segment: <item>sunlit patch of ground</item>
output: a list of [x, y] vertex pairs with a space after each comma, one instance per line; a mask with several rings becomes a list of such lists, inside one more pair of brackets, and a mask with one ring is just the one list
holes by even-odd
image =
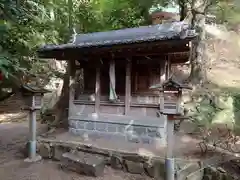
[[227, 63], [223, 63], [216, 66], [208, 73], [208, 77], [210, 80], [212, 82], [217, 85], [221, 87], [230, 88], [240, 88], [240, 68], [236, 66], [233, 65], [235, 64]]
[[4, 113], [0, 114], [0, 123], [13, 122], [19, 122], [27, 120], [27, 113], [25, 112], [15, 112], [13, 113]]

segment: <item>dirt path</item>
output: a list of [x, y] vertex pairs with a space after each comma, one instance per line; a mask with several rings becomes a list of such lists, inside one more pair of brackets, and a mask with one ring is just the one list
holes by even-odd
[[90, 177], [82, 176], [78, 174], [64, 171], [60, 170], [58, 164], [54, 162], [44, 160], [40, 162], [32, 164], [25, 163], [19, 149], [25, 145], [23, 144], [27, 141], [28, 125], [27, 123], [10, 123], [8, 124], [0, 124], [0, 179], [3, 180], [95, 180], [93, 179], [100, 180], [136, 180], [146, 180], [151, 179], [143, 175], [132, 175], [119, 171], [112, 170], [112, 169], [107, 167], [103, 177], [94, 178]]

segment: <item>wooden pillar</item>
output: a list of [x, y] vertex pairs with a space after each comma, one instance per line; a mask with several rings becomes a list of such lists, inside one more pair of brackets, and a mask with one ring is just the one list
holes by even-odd
[[95, 93], [95, 113], [99, 114], [100, 108], [100, 65], [98, 64], [96, 68], [96, 78]]
[[109, 72], [109, 77], [110, 83], [109, 81], [110, 85], [109, 83], [110, 90], [109, 93], [109, 100], [112, 101], [116, 101], [117, 99], [116, 88], [115, 90], [116, 86], [116, 81], [115, 66], [115, 59], [111, 59], [110, 61]]
[[[65, 109], [68, 108], [68, 116], [72, 116], [73, 114], [73, 102], [75, 99], [75, 91], [76, 93], [75, 84], [75, 78], [76, 68], [75, 61], [73, 60], [69, 60], [68, 63], [68, 67], [67, 65], [68, 70], [67, 70], [69, 74], [68, 84], [66, 85], [69, 89], [69, 94], [67, 95], [69, 100], [67, 104], [66, 103], [66, 108], [65, 106], [62, 112], [61, 110], [61, 115], [58, 116], [61, 117], [66, 113]], [[63, 82], [63, 87], [61, 88], [64, 88], [64, 84]]]
[[160, 83], [163, 83], [166, 79], [166, 65], [167, 63], [165, 58], [164, 60], [161, 64], [160, 62]]
[[166, 70], [166, 79], [170, 78], [171, 64], [171, 60], [170, 62], [171, 58], [170, 60], [170, 55], [167, 55], [167, 59]]
[[84, 74], [83, 69], [80, 65], [80, 64], [76, 59], [75, 61], [75, 69], [74, 80], [76, 84], [75, 83], [74, 92], [75, 90], [74, 95], [74, 100], [77, 100], [78, 99], [80, 94], [82, 90], [81, 88], [81, 84], [79, 82], [85, 81], [83, 80], [85, 79], [81, 80], [80, 79], [81, 75], [83, 78]]
[[125, 115], [127, 115], [128, 114], [130, 110], [131, 96], [131, 60], [127, 59], [126, 64], [126, 72], [125, 87]]

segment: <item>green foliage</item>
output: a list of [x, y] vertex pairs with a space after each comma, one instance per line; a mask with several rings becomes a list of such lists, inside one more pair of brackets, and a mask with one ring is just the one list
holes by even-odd
[[[57, 74], [49, 65], [49, 61], [43, 61], [38, 59], [35, 52], [38, 47], [45, 44], [53, 44], [64, 43], [68, 41], [72, 31], [70, 28], [74, 28], [77, 33], [83, 33], [109, 30], [122, 28], [133, 27], [149, 23], [149, 9], [157, 5], [166, 6], [174, 3], [187, 2], [184, 0], [174, 0], [170, 1], [162, 0], [94, 0], [90, 1], [66, 0], [28, 0], [24, 1], [4, 0], [0, 0], [0, 13], [1, 17], [0, 24], [0, 70], [5, 76], [4, 81], [0, 83], [0, 97], [2, 87], [9, 87], [13, 88], [18, 87], [21, 83], [35, 79], [39, 80], [41, 84], [45, 84], [51, 77]], [[229, 7], [232, 12], [237, 12], [237, 9], [233, 11], [230, 6], [226, 6], [226, 0], [221, 0], [218, 7], [224, 7], [224, 13], [229, 13], [223, 17], [229, 16], [229, 22], [234, 19], [238, 19], [237, 13], [230, 15]], [[215, 8], [216, 13], [220, 18], [220, 9]]]
[[239, 136], [240, 132], [240, 94], [236, 94], [234, 95], [233, 96], [233, 101], [234, 111], [235, 127], [235, 131]]
[[204, 99], [199, 102], [194, 102], [194, 105], [190, 107], [191, 111], [190, 115], [192, 118], [192, 119], [196, 124], [206, 126], [204, 127], [209, 127], [211, 124], [213, 120], [217, 113], [219, 113], [221, 110], [215, 107], [209, 103], [209, 99], [205, 98], [207, 99]]
[[71, 30], [69, 30], [70, 26], [75, 29], [77, 33], [83, 33], [116, 29], [141, 25], [146, 22], [146, 13], [151, 6], [158, 1], [154, 0], [148, 2], [140, 0], [103, 0], [83, 1], [71, 0], [73, 1], [61, 0], [30, 0], [24, 1], [0, 0], [0, 12], [1, 16], [0, 25], [0, 70], [5, 76], [4, 80], [0, 85], [0, 90], [4, 87], [18, 87], [22, 82], [29, 81], [34, 75], [44, 81], [56, 73], [48, 66], [48, 62], [37, 59], [35, 52], [38, 47], [44, 44], [55, 44], [67, 42], [69, 38]]

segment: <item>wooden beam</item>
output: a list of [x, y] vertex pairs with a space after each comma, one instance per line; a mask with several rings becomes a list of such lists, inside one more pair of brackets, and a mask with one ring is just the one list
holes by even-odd
[[47, 51], [43, 53], [45, 54], [40, 55], [40, 57], [45, 58], [55, 58], [59, 60], [65, 60], [71, 58], [71, 59], [75, 59], [79, 58], [86, 59], [89, 57], [98, 56], [107, 57], [111, 57], [113, 52], [115, 57], [125, 57], [129, 56], [129, 54], [132, 56], [142, 56], [151, 54], [156, 55], [162, 54], [162, 52], [189, 52], [189, 47], [185, 45], [188, 44], [190, 40], [188, 39], [184, 39], [186, 40], [180, 40], [182, 41], [176, 40], [155, 42], [141, 43], [137, 44], [119, 45], [101, 47], [83, 48], [71, 48], [59, 50], [51, 51]]
[[90, 53], [85, 52], [85, 55], [84, 53], [80, 54], [80, 52], [74, 52], [73, 50], [65, 53], [66, 56], [62, 57], [64, 58], [73, 56], [74, 57], [78, 57], [82, 58], [85, 57], [89, 59], [95, 59], [95, 57], [99, 57], [100, 56], [105, 58], [105, 59], [109, 58], [110, 59], [112, 53], [114, 53], [115, 58], [120, 58], [132, 56], [140, 57], [149, 56], [164, 56], [169, 53], [176, 54], [186, 53], [189, 52], [189, 47], [180, 48], [170, 47], [162, 47], [164, 48], [160, 48], [146, 49], [130, 49], [126, 50], [122, 49], [119, 50], [114, 52], [108, 51], [103, 51], [99, 52], [91, 51], [95, 53], [88, 52]]
[[[142, 63], [151, 64], [151, 63], [156, 64], [163, 63], [163, 61], [165, 61], [167, 56], [170, 56], [172, 65], [173, 64], [184, 63], [188, 61], [189, 59], [189, 52], [184, 52], [179, 53], [168, 53], [156, 55], [151, 55], [147, 54], [143, 56], [135, 56], [129, 55], [129, 58], [130, 56], [132, 60], [136, 59]], [[76, 66], [76, 69], [82, 68], [86, 66], [86, 65], [90, 63], [95, 65], [96, 63], [96, 57], [92, 56], [94, 57], [88, 58], [89, 61], [85, 61], [81, 62], [81, 66]], [[122, 61], [123, 58], [116, 57], [115, 60], [116, 61]], [[110, 58], [108, 57], [104, 57], [104, 61], [110, 61]]]
[[[188, 39], [185, 39], [181, 40], [165, 40], [159, 41], [147, 42], [132, 44], [122, 44], [107, 46], [101, 46], [99, 49], [99, 46], [94, 46], [90, 48], [88, 47], [83, 48], [79, 48], [78, 50], [74, 48], [69, 48], [69, 50], [77, 51], [83, 53], [90, 53], [94, 51], [94, 52], [98, 53], [105, 52], [109, 52], [112, 54], [113, 52], [117, 52], [122, 51], [120, 52], [131, 50], [148, 50], [156, 48], [159, 49], [165, 48], [172, 49], [173, 47], [182, 49], [183, 47], [187, 48], [186, 44], [187, 44], [192, 40]], [[112, 55], [109, 56], [112, 57]]]
[[130, 109], [131, 97], [131, 60], [127, 59], [126, 66], [126, 73], [125, 88], [125, 115], [129, 114]]
[[95, 93], [95, 113], [99, 114], [100, 108], [100, 66], [99, 64], [96, 68], [96, 78]]

